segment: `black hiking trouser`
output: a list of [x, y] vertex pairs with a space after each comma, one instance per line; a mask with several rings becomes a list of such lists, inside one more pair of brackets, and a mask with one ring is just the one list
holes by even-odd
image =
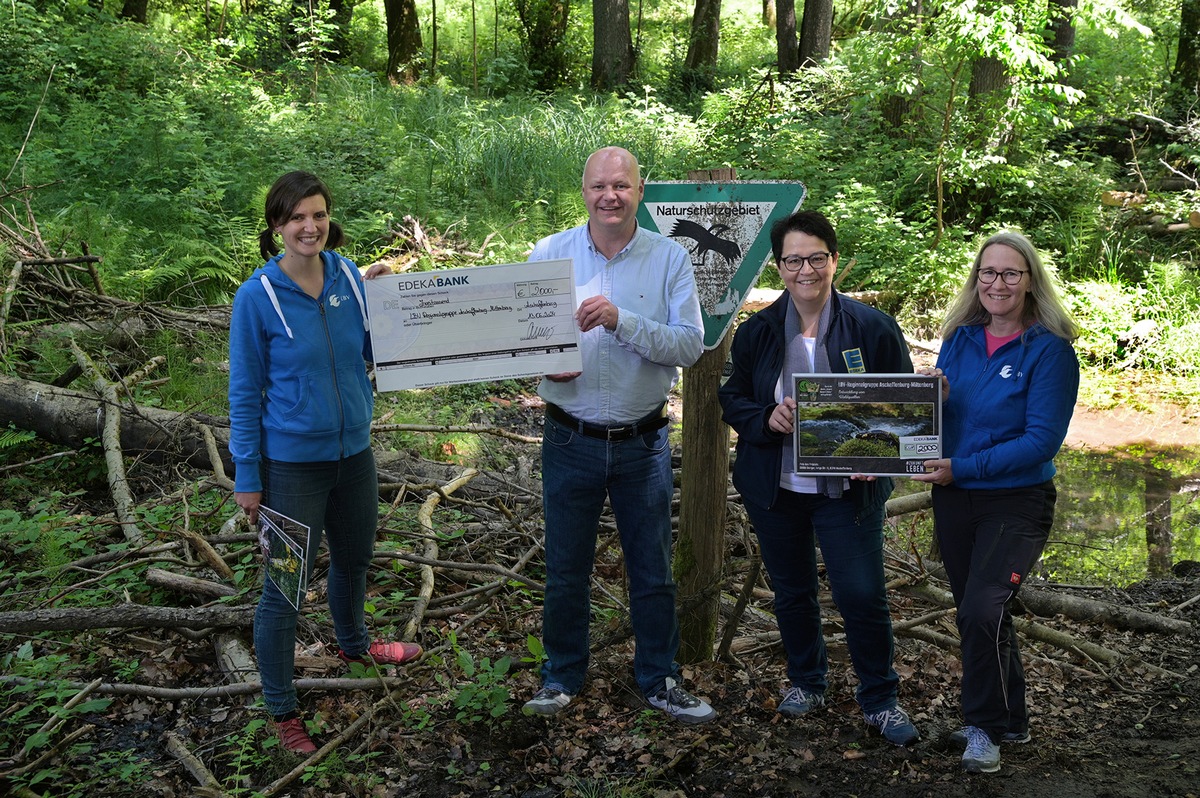
[[965, 489], [935, 485], [932, 490], [935, 530], [956, 606], [962, 656], [962, 713], [966, 725], [982, 728], [998, 743], [1005, 732], [1025, 732], [1028, 728], [1024, 674], [1008, 604], [1042, 553], [1053, 522], [1056, 493], [1052, 480], [1038, 485], [1007, 489]]

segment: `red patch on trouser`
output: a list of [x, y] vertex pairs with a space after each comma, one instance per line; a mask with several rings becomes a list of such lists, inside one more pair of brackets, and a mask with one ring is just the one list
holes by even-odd
[[1019, 585], [1021, 581], [1021, 577], [1019, 573], [1013, 572], [1010, 577], [1010, 582], [1015, 585]]

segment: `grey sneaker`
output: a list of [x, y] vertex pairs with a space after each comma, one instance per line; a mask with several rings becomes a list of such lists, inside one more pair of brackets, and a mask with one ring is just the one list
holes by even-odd
[[[1024, 744], [1031, 741], [1031, 733], [1026, 729], [1025, 731], [1009, 731], [1005, 732], [1001, 740], [1001, 744]], [[967, 731], [967, 727], [963, 727], [951, 733], [947, 738], [950, 744], [959, 748], [965, 748], [968, 742]]]
[[867, 724], [879, 731], [889, 742], [899, 746], [906, 746], [916, 742], [920, 739], [920, 734], [905, 711], [897, 705], [874, 713], [864, 713], [864, 718]]
[[992, 741], [987, 732], [978, 727], [968, 726], [965, 730], [967, 741], [966, 748], [962, 756], [962, 768], [969, 773], [993, 773], [1000, 770], [1000, 750], [998, 745]]
[[777, 712], [787, 717], [799, 717], [815, 709], [825, 706], [825, 700], [822, 694], [808, 692], [799, 687], [791, 687], [783, 690], [783, 698], [777, 708]]
[[646, 699], [651, 706], [664, 712], [679, 722], [690, 725], [706, 723], [717, 717], [716, 711], [706, 702], [692, 695], [679, 686], [674, 678], [669, 677], [665, 679], [663, 688], [655, 694], [646, 696]]
[[528, 715], [553, 716], [566, 707], [573, 697], [563, 689], [561, 685], [555, 684], [547, 684], [535, 693], [533, 697], [524, 704], [522, 708], [523, 714]]

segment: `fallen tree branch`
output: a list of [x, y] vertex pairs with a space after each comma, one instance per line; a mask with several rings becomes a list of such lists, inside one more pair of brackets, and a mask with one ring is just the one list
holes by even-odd
[[[432, 518], [433, 510], [444, 498], [472, 480], [479, 472], [475, 469], [467, 469], [456, 479], [443, 486], [423, 503], [418, 513], [418, 519], [421, 527], [427, 534], [425, 542], [425, 556], [430, 559], [436, 561], [438, 556], [437, 538], [434, 534]], [[404, 629], [402, 639], [409, 640], [414, 638], [420, 626], [425, 611], [432, 596], [434, 585], [433, 567], [427, 564], [421, 564], [421, 586], [409, 620]]]
[[5, 335], [5, 330], [17, 284], [23, 267], [23, 262], [17, 259], [11, 271], [8, 282], [6, 285], [2, 301], [0, 301], [0, 355], [4, 354], [7, 350]]
[[129, 603], [106, 608], [91, 608], [75, 607], [24, 611], [0, 612], [0, 633], [77, 630], [105, 628], [179, 628], [202, 629], [210, 627], [252, 627], [255, 606], [247, 605], [194, 608], [167, 608]]
[[1151, 631], [1172, 634], [1186, 633], [1191, 630], [1193, 624], [1184, 620], [1166, 617], [1160, 614], [1144, 612], [1136, 609], [1076, 596], [1032, 589], [1027, 585], [1018, 594], [1017, 598], [1025, 608], [1037, 615], [1047, 617], [1061, 614], [1081, 622], [1104, 622], [1120, 628], [1138, 631]]
[[[160, 699], [169, 701], [210, 698], [227, 698], [256, 693], [261, 690], [261, 682], [255, 679], [235, 683], [200, 687], [175, 688], [153, 685], [122, 683], [101, 683], [94, 690], [95, 694], [129, 696]], [[297, 690], [321, 692], [368, 691], [378, 688], [391, 689], [410, 682], [412, 678], [396, 676], [375, 678], [299, 678], [294, 681]], [[4, 675], [0, 677], [0, 685], [31, 685], [41, 687], [63, 687], [82, 688], [87, 686], [79, 682], [51, 681]]]
[[236, 595], [238, 591], [231, 586], [196, 577], [183, 575], [157, 568], [148, 568], [145, 573], [145, 579], [148, 584], [166, 588], [187, 594], [210, 598], [218, 598]]
[[[1029, 637], [1109, 666], [1118, 666], [1136, 661], [1148, 670], [1160, 676], [1182, 677], [1152, 664], [1126, 657], [1111, 649], [1021, 617], [1012, 617], [1014, 628], [1019, 632]], [[925, 581], [910, 585], [905, 589], [909, 592], [945, 607], [954, 607], [953, 595]], [[905, 630], [910, 633], [916, 630]]]
[[545, 592], [545, 585], [511, 570], [490, 563], [471, 563], [436, 560], [405, 552], [395, 551], [376, 551], [374, 558], [398, 559], [417, 564], [427, 565], [448, 570], [465, 572], [476, 571], [485, 571], [498, 574], [541, 592]]
[[109, 487], [114, 501], [114, 508], [124, 536], [130, 543], [141, 545], [145, 539], [133, 511], [134, 501], [128, 483], [124, 466], [124, 457], [120, 441], [120, 429], [121, 417], [116, 389], [109, 381], [105, 379], [91, 359], [72, 337], [70, 347], [78, 364], [91, 380], [97, 393], [104, 401], [104, 423], [102, 436]]
[[541, 442], [541, 438], [521, 435], [502, 428], [493, 427], [485, 425], [426, 425], [404, 424], [372, 424], [371, 431], [376, 433], [402, 431], [434, 433], [453, 433], [486, 434], [493, 435], [522, 443], [537, 444]]
[[[43, 440], [78, 449], [89, 439], [96, 437], [98, 412], [121, 416], [120, 443], [122, 450], [147, 454], [155, 461], [182, 459], [197, 467], [212, 468], [209, 450], [196, 424], [203, 417], [139, 405], [130, 406], [100, 401], [95, 396], [38, 382], [0, 375], [0, 416], [20, 427], [37, 433]], [[228, 439], [227, 422], [209, 418], [219, 451], [227, 457]]]
[[226, 795], [220, 790], [221, 784], [202, 762], [190, 750], [182, 740], [171, 730], [164, 732], [165, 748], [192, 776], [196, 780], [200, 787], [220, 791], [212, 794]]

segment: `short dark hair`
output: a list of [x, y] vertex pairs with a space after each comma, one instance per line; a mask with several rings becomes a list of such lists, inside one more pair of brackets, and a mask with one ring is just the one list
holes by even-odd
[[[329, 190], [319, 178], [307, 171], [293, 171], [280, 176], [269, 189], [265, 203], [265, 213], [266, 229], [260, 233], [260, 252], [265, 261], [280, 252], [274, 237], [274, 229], [288, 220], [295, 209], [304, 199], [320, 194], [325, 199], [327, 211], [332, 212], [332, 199]], [[341, 226], [331, 220], [325, 249], [335, 249], [344, 243], [344, 233]]]
[[829, 219], [817, 211], [805, 211], [801, 210], [779, 220], [772, 225], [770, 235], [774, 259], [777, 265], [781, 259], [784, 239], [788, 233], [797, 232], [808, 234], [822, 240], [833, 255], [838, 254], [836, 233]]

